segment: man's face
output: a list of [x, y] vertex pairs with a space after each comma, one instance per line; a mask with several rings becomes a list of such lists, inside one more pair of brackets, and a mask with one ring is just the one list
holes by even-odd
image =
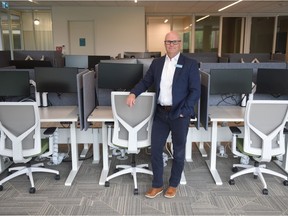
[[181, 47], [181, 41], [177, 33], [171, 32], [166, 35], [165, 40], [164, 42], [167, 55], [171, 58], [175, 57], [180, 51]]

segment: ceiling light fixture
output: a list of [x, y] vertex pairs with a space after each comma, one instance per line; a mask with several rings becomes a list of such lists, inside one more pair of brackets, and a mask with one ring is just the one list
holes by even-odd
[[137, 0], [134, 0], [135, 3], [137, 3]]
[[207, 15], [203, 17], [196, 20], [196, 22], [198, 22], [205, 19], [209, 17], [211, 15]]
[[165, 18], [164, 23], [167, 23], [168, 21], [168, 19], [166, 19]]
[[34, 25], [39, 25], [40, 24], [40, 20], [38, 19], [34, 19]]
[[238, 0], [238, 1], [233, 3], [218, 10], [218, 12], [222, 11], [232, 6], [241, 2], [243, 0]]

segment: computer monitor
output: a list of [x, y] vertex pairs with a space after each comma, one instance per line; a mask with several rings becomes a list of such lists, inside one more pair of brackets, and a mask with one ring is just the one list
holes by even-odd
[[145, 52], [124, 52], [124, 58], [145, 58]]
[[95, 65], [99, 64], [101, 60], [109, 60], [112, 58], [109, 56], [88, 56], [88, 69], [93, 70], [91, 69], [95, 70]]
[[279, 95], [287, 95], [288, 93], [288, 69], [285, 69], [259, 68], [257, 72], [257, 76], [256, 85], [257, 83], [256, 89], [256, 93], [264, 94]]
[[226, 68], [228, 69], [211, 69], [210, 72], [210, 94], [250, 94], [252, 91], [252, 84], [253, 70], [252, 68], [246, 69], [230, 69]]
[[129, 91], [130, 90], [142, 79], [143, 75], [143, 65], [141, 64], [136, 64], [114, 63], [104, 63], [100, 62], [98, 66], [98, 88], [117, 90], [125, 91], [125, 90]]
[[16, 71], [11, 70], [7, 71], [0, 71], [0, 97], [29, 97], [30, 95], [30, 84], [29, 71]]
[[77, 78], [78, 68], [68, 67], [63, 67], [55, 68], [57, 67], [50, 68], [46, 68], [38, 67], [40, 68], [35, 68], [35, 79], [37, 92], [41, 92], [68, 93], [77, 93]]
[[86, 55], [66, 55], [65, 58], [65, 67], [74, 67], [87, 69], [88, 67], [88, 56]]

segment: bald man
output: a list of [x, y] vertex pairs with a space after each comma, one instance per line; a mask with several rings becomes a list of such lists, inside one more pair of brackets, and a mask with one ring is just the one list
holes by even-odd
[[152, 129], [151, 142], [151, 161], [153, 174], [152, 187], [144, 194], [148, 198], [154, 198], [163, 192], [164, 188], [163, 173], [164, 169], [163, 162], [163, 149], [170, 131], [172, 135], [173, 151], [173, 159], [170, 177], [167, 188], [164, 195], [167, 199], [175, 197], [184, 167], [186, 138], [191, 117], [195, 117], [194, 108], [200, 96], [200, 75], [197, 61], [186, 57], [180, 53], [181, 47], [181, 38], [177, 32], [173, 31], [166, 34], [164, 42], [166, 51], [166, 55], [159, 58], [154, 59], [143, 79], [131, 90], [126, 102], [130, 107], [137, 103], [137, 96], [144, 92], [154, 84], [157, 99], [155, 102], [157, 106], [154, 117]]

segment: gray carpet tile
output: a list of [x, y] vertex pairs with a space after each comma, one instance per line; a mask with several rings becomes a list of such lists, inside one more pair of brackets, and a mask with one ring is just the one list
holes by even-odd
[[[262, 184], [259, 179], [254, 179], [252, 174], [235, 178], [235, 185], [229, 185], [228, 180], [232, 173], [231, 168], [233, 163], [238, 163], [238, 159], [234, 158], [227, 147], [228, 158], [217, 158], [217, 168], [223, 182], [223, 186], [217, 186], [212, 178], [205, 162], [206, 158], [201, 156], [195, 144], [193, 144], [193, 162], [185, 162], [185, 176], [188, 184], [179, 186], [176, 198], [168, 199], [161, 195], [154, 199], [148, 199], [144, 195], [151, 185], [152, 176], [138, 173], [138, 183], [139, 195], [133, 195], [134, 186], [132, 176], [129, 174], [110, 180], [110, 187], [105, 187], [98, 184], [101, 172], [102, 164], [92, 164], [92, 149], [90, 149], [71, 187], [63, 185], [71, 168], [69, 158], [61, 164], [49, 167], [60, 170], [61, 179], [56, 181], [53, 174], [39, 173], [34, 174], [36, 194], [28, 194], [30, 185], [27, 176], [20, 176], [4, 184], [4, 189], [0, 193], [0, 215], [145, 215], [149, 216], [156, 215], [288, 215], [288, 187], [284, 186], [281, 179], [273, 176], [264, 175], [268, 186], [269, 195], [262, 195]], [[130, 162], [130, 157], [126, 160], [119, 160], [112, 156], [110, 174], [114, 173], [115, 164], [125, 164]], [[150, 163], [150, 156], [143, 150], [137, 158], [137, 163]], [[165, 186], [167, 186], [172, 161], [168, 161], [164, 171]], [[280, 168], [273, 163], [269, 163], [268, 167], [281, 173]], [[1, 180], [7, 175], [7, 170], [0, 175]], [[209, 154], [209, 145], [204, 146]]]

